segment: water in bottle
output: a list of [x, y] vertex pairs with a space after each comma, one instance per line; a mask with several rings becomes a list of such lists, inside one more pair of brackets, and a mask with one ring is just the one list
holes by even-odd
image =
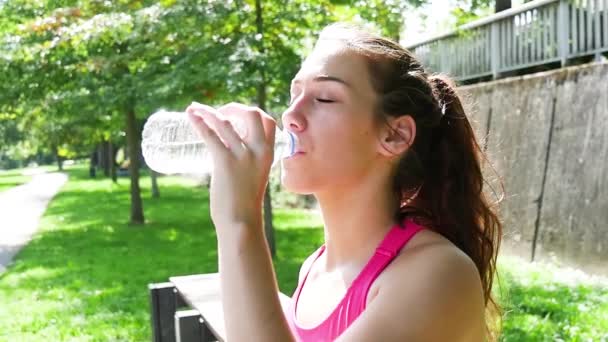
[[[147, 165], [154, 171], [165, 174], [196, 174], [201, 175], [211, 173], [213, 166], [210, 152], [195, 130], [185, 112], [174, 112], [161, 110], [150, 116], [145, 124], [142, 134], [142, 152]], [[275, 146], [273, 166], [282, 158], [286, 158], [294, 154], [297, 140], [294, 134], [285, 130], [281, 131], [277, 126], [275, 140]], [[232, 118], [233, 125], [240, 136], [244, 136], [244, 127], [241, 121]]]

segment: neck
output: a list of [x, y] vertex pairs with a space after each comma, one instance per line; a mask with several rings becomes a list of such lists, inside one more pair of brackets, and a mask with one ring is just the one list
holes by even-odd
[[324, 270], [329, 271], [351, 264], [364, 264], [369, 258], [388, 232], [394, 223], [394, 213], [397, 208], [392, 192], [392, 179], [381, 172], [377, 172], [366, 178], [366, 182], [347, 186], [342, 185], [342, 189], [333, 189], [315, 194], [320, 206], [324, 222], [325, 246]]

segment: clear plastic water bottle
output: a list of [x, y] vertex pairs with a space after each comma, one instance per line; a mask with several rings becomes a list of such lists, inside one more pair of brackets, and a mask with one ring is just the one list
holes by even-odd
[[[149, 117], [143, 129], [142, 136], [142, 152], [147, 165], [154, 171], [165, 174], [195, 174], [199, 175], [210, 174], [213, 168], [211, 154], [203, 141], [198, 135], [185, 112], [175, 112], [160, 110]], [[281, 131], [277, 126], [276, 132], [274, 158], [272, 166], [274, 167], [280, 159], [292, 156], [295, 152], [297, 139], [294, 134], [285, 130]], [[244, 136], [245, 128], [242, 122], [232, 119], [233, 126], [240, 136]]]

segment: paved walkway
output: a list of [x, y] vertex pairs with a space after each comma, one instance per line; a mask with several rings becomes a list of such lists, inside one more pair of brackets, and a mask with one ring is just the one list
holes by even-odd
[[31, 181], [26, 184], [9, 189], [0, 193], [0, 274], [4, 272], [9, 265], [16, 254], [30, 239], [37, 230], [40, 218], [44, 212], [50, 200], [67, 180], [67, 175], [60, 173], [47, 173], [34, 175]]

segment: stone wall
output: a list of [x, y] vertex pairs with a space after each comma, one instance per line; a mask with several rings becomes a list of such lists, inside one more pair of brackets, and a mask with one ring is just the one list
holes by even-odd
[[[526, 258], [538, 260], [555, 259], [567, 265], [579, 267], [590, 272], [608, 273], [608, 63], [596, 63], [458, 88], [475, 123], [480, 141], [487, 144], [488, 155], [505, 187], [505, 198], [500, 208], [504, 224], [504, 250]], [[490, 166], [485, 164], [484, 170], [491, 186], [498, 187], [499, 183]]]

